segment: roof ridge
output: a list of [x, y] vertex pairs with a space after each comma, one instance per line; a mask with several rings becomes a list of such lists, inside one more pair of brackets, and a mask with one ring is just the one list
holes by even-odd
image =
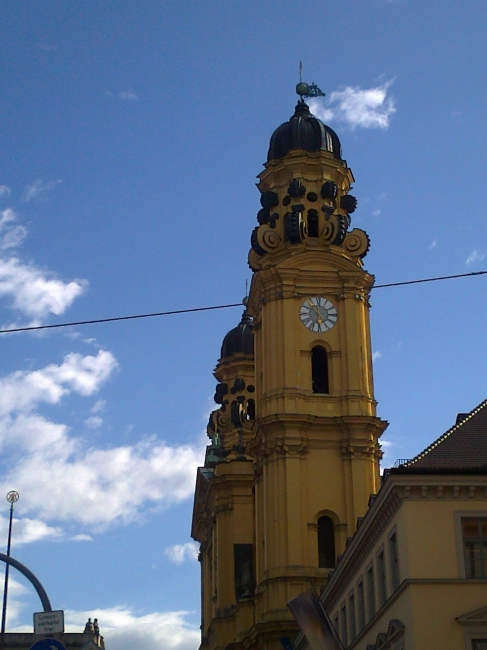
[[487, 399], [486, 399], [476, 407], [464, 418], [458, 423], [454, 425], [444, 433], [426, 448], [412, 459], [405, 464], [408, 468], [423, 458], [435, 448], [443, 442], [472, 418], [480, 412], [483, 408], [487, 406]]

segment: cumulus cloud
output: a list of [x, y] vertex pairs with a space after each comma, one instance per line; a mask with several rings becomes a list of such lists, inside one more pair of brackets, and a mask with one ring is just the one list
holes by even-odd
[[67, 282], [57, 278], [52, 272], [37, 267], [33, 264], [25, 264], [16, 257], [0, 258], [0, 297], [11, 298], [11, 308], [33, 319], [33, 323], [39, 323], [50, 314], [59, 315], [69, 308], [77, 297], [83, 294], [87, 286], [87, 282], [83, 280], [75, 280]]
[[143, 507], [147, 505], [167, 506], [187, 498], [193, 493], [195, 471], [202, 454], [199, 446], [171, 446], [153, 436], [136, 444], [102, 449], [88, 447], [82, 439], [71, 434], [66, 424], [53, 422], [39, 413], [38, 408], [43, 404], [59, 404], [63, 398], [73, 393], [88, 397], [99, 390], [117, 368], [117, 362], [110, 352], [101, 349], [95, 356], [72, 353], [66, 355], [61, 365], [52, 364], [40, 370], [14, 372], [0, 380], [0, 448], [14, 451], [16, 455], [0, 484], [0, 490], [8, 491], [13, 483], [23, 495], [23, 509], [47, 521], [76, 521], [97, 529], [119, 522], [131, 521], [137, 517]]
[[377, 350], [378, 351], [373, 352], [372, 356], [372, 360], [375, 361], [380, 358], [382, 357], [381, 352]]
[[0, 198], [8, 198], [10, 195], [11, 191], [9, 187], [5, 185], [0, 185]]
[[476, 249], [472, 251], [466, 260], [466, 265], [469, 266], [482, 261], [485, 259], [487, 252], [485, 251], [480, 251]]
[[[29, 540], [61, 536], [63, 532], [56, 526], [68, 521], [84, 524], [83, 534], [119, 523], [132, 521], [154, 507], [165, 507], [188, 498], [193, 493], [195, 472], [203, 453], [202, 445], [170, 445], [154, 436], [130, 445], [95, 448], [90, 442], [85, 428], [82, 435], [73, 432], [64, 422], [57, 422], [40, 411], [47, 405], [56, 406], [71, 395], [93, 397], [116, 371], [118, 364], [111, 352], [101, 349], [95, 354], [68, 353], [61, 361], [33, 370], [19, 370], [0, 378], [0, 449], [8, 459], [0, 480], [0, 488], [6, 492], [14, 486], [22, 495], [22, 512], [32, 519], [24, 519], [22, 537]], [[12, 308], [39, 321], [50, 314], [62, 314], [84, 290], [86, 285], [83, 281], [64, 282], [53, 274], [32, 264], [26, 264], [17, 257], [4, 255], [0, 260], [0, 298], [10, 298]], [[17, 227], [17, 217], [12, 210], [0, 212], [0, 242], [5, 242], [10, 229]], [[92, 407], [90, 416], [85, 424], [91, 428], [101, 427], [103, 423], [100, 413], [106, 405], [104, 399], [98, 399]]]
[[134, 92], [130, 91], [119, 92], [119, 97], [123, 100], [139, 100], [139, 98]]
[[15, 213], [12, 209], [8, 208], [0, 213], [0, 248], [2, 251], [19, 246], [25, 238], [27, 231], [24, 226], [17, 224], [17, 217]]
[[[37, 519], [25, 518], [16, 519], [14, 516], [12, 528], [16, 547], [22, 545], [47, 539], [57, 539], [63, 536], [62, 528], [50, 526], [43, 521]], [[4, 517], [0, 517], [0, 539], [3, 540], [7, 538], [8, 524], [8, 518]]]
[[63, 396], [73, 391], [85, 396], [89, 396], [98, 390], [102, 384], [106, 381], [118, 364], [110, 351], [100, 350], [96, 356], [89, 355], [83, 356], [77, 353], [71, 353], [65, 356], [62, 364], [52, 364], [40, 370], [30, 371], [17, 371], [5, 377], [0, 379], [0, 417], [10, 416], [19, 411], [24, 415], [29, 412], [40, 403], [58, 404]]
[[166, 548], [164, 552], [171, 562], [177, 564], [181, 564], [187, 560], [194, 561], [198, 560], [199, 546], [196, 542], [188, 542], [188, 543], [176, 545]]
[[61, 180], [45, 182], [41, 179], [36, 179], [31, 185], [27, 185], [24, 190], [21, 199], [22, 202], [28, 202], [34, 200], [44, 199], [47, 192], [53, 190], [56, 186], [62, 182]]
[[25, 509], [36, 512], [42, 519], [62, 521], [77, 521], [99, 531], [112, 524], [133, 521], [141, 512], [141, 508], [149, 504], [166, 506], [186, 499], [193, 493], [195, 472], [203, 450], [190, 447], [171, 447], [163, 442], [153, 440], [143, 441], [133, 446], [126, 446], [107, 449], [84, 449], [78, 439], [69, 438], [66, 428], [39, 418], [21, 421], [22, 426], [32, 435], [38, 433], [46, 439], [55, 439], [50, 447], [39, 448], [19, 461], [0, 486], [3, 490], [14, 481], [19, 490], [26, 495], [23, 505]]
[[10, 299], [10, 308], [32, 319], [31, 325], [40, 324], [49, 314], [60, 315], [71, 306], [75, 299], [84, 293], [89, 284], [84, 280], [74, 280], [67, 282], [60, 279], [51, 271], [37, 267], [35, 264], [22, 261], [18, 255], [12, 254], [12, 250], [22, 243], [27, 233], [27, 229], [23, 225], [19, 224], [17, 216], [12, 209], [8, 208], [0, 213], [0, 298]]
[[140, 614], [129, 608], [121, 607], [99, 609], [80, 612], [71, 610], [65, 610], [66, 630], [78, 632], [82, 630], [88, 618], [97, 618], [100, 625], [100, 631], [111, 648], [118, 650], [132, 650], [137, 647], [146, 650], [194, 650], [199, 646], [201, 639], [199, 626], [191, 625], [186, 619], [189, 613], [184, 611], [168, 612], [155, 612], [147, 614]]
[[347, 86], [342, 90], [331, 92], [327, 108], [323, 105], [320, 99], [311, 99], [310, 104], [311, 112], [324, 121], [340, 121], [346, 123], [353, 129], [357, 127], [366, 128], [375, 128], [388, 129], [390, 122], [390, 118], [396, 111], [394, 99], [388, 93], [393, 80], [391, 80], [382, 85], [367, 89], [362, 89], [358, 87]]

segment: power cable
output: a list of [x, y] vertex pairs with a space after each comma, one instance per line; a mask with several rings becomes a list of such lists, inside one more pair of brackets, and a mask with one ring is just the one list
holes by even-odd
[[487, 274], [487, 271], [479, 271], [477, 272], [472, 272], [461, 274], [441, 276], [430, 278], [415, 280], [384, 284], [380, 285], [375, 285], [372, 289], [392, 287], [400, 286], [423, 283], [452, 279], [474, 276]]
[[159, 316], [164, 316], [178, 314], [206, 311], [242, 306], [242, 302], [232, 304], [204, 307], [168, 311], [118, 317], [107, 318], [65, 323], [15, 328], [4, 330], [0, 330], [0, 334], [12, 332], [17, 332], [39, 330], [75, 326], [102, 323], [118, 321], [138, 319]]
[[[45, 325], [14, 328], [4, 330], [0, 330], [0, 334], [58, 328], [111, 322], [146, 318], [207, 311], [238, 307], [242, 307], [242, 302], [229, 304], [177, 310], [125, 316], [64, 323]], [[376, 285], [371, 289], [385, 288], [432, 282], [483, 275], [487, 274], [487, 270], [460, 274], [444, 276], [399, 282]]]

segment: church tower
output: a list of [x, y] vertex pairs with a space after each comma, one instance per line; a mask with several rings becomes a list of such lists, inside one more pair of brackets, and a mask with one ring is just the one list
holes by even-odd
[[[285, 604], [311, 585], [321, 587], [366, 510], [370, 495], [378, 492], [380, 450], [378, 439], [388, 423], [377, 418], [373, 387], [369, 313], [369, 295], [374, 279], [362, 266], [370, 241], [364, 231], [351, 228], [351, 216], [358, 202], [349, 192], [354, 177], [342, 155], [338, 135], [312, 115], [304, 100], [316, 87], [300, 83], [296, 89], [300, 97], [293, 116], [273, 133], [264, 170], [259, 177], [260, 203], [257, 226], [252, 233], [249, 264], [254, 274], [242, 323], [230, 333], [240, 343], [222, 356], [215, 373], [219, 383], [215, 400], [222, 406], [210, 418], [209, 432], [212, 438], [204, 468], [199, 469], [192, 535], [202, 543], [203, 585], [203, 648], [213, 649], [278, 650], [281, 637], [292, 636], [296, 627]], [[218, 536], [222, 526], [221, 499], [223, 483], [234, 486], [227, 533]], [[229, 596], [224, 611], [219, 604], [224, 582]], [[241, 334], [247, 326], [247, 352]], [[220, 586], [208, 582], [210, 562], [212, 577]], [[217, 638], [215, 629], [227, 629]], [[212, 545], [211, 563], [207, 546]]]

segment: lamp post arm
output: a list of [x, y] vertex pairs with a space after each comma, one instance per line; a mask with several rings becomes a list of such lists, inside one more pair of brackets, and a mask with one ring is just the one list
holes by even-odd
[[35, 575], [23, 564], [13, 558], [2, 553], [0, 553], [0, 560], [15, 568], [29, 580], [35, 589], [41, 601], [45, 613], [46, 612], [51, 612], [52, 610], [51, 604], [47, 593], [42, 585]]

